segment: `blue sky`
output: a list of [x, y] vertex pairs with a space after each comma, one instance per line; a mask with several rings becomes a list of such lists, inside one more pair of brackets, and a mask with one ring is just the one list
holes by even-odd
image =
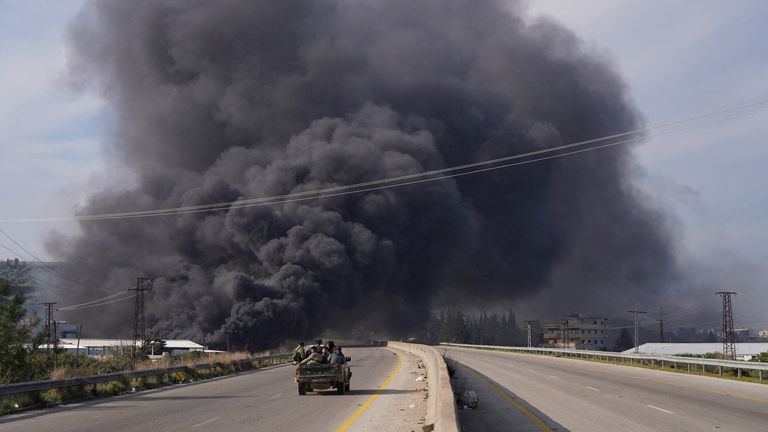
[[[650, 125], [759, 99], [768, 97], [768, 50], [765, 45], [768, 28], [768, 2], [758, 0], [720, 1], [666, 0], [642, 1], [614, 0], [530, 0], [531, 20], [540, 15], [551, 16], [576, 32], [594, 52], [610, 60], [625, 79], [634, 101]], [[106, 173], [102, 142], [109, 129], [109, 109], [96, 95], [75, 93], [65, 86], [66, 45], [64, 35], [68, 23], [81, 6], [82, 0], [0, 0], [0, 168], [6, 183], [0, 190], [0, 218], [70, 214], [89, 194], [111, 179]], [[763, 280], [768, 280], [768, 195], [764, 187], [768, 182], [768, 146], [765, 141], [768, 112], [684, 133], [651, 139], [636, 148], [638, 167], [635, 181], [651, 200], [674, 216], [680, 254], [686, 265], [699, 270], [702, 285], [716, 285], [756, 295], [765, 289]], [[43, 242], [52, 228], [71, 234], [76, 228], [75, 224], [7, 224], [0, 226], [41, 257], [47, 257]], [[767, 301], [756, 299], [744, 307], [763, 310]], [[13, 256], [0, 248], [0, 258]]]

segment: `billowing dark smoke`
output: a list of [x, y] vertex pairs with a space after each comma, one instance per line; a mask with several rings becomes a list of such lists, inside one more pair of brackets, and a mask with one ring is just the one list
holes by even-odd
[[[90, 2], [72, 27], [72, 71], [80, 82], [96, 83], [115, 110], [117, 120], [109, 151], [115, 162], [137, 174], [137, 186], [98, 193], [81, 212], [85, 214], [213, 203], [356, 183], [508, 155], [628, 130], [639, 125], [620, 78], [602, 61], [590, 55], [571, 33], [551, 21], [527, 22], [521, 4], [487, 0], [393, 0], [113, 1]], [[674, 267], [663, 219], [643, 202], [627, 178], [633, 169], [629, 150], [616, 148], [456, 179], [340, 197], [203, 214], [82, 223], [83, 235], [73, 240], [53, 239], [50, 247], [70, 264], [77, 276], [100, 290], [68, 290], [70, 300], [85, 300], [131, 286], [136, 276], [159, 276], [148, 306], [149, 331], [160, 336], [223, 340], [224, 335], [253, 348], [331, 328], [373, 328], [400, 335], [423, 324], [436, 300], [479, 304], [523, 299], [545, 286], [552, 290], [551, 307], [619, 307], [657, 292]], [[101, 333], [124, 334], [130, 331], [131, 305], [118, 303], [101, 309]]]

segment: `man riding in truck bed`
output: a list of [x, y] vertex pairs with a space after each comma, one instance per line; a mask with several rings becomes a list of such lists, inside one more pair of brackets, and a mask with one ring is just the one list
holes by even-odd
[[306, 352], [303, 341], [302, 340], [296, 348], [295, 348], [293, 356], [293, 361], [296, 363], [300, 362], [304, 360], [306, 356]]
[[318, 351], [317, 346], [312, 346], [310, 349], [310, 353], [303, 361], [298, 364], [301, 365], [309, 364], [309, 365], [326, 363], [326, 357]]

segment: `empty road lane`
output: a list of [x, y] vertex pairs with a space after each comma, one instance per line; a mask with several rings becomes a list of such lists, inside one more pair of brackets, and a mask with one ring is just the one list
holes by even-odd
[[[395, 368], [400, 363], [410, 361], [405, 353], [396, 354], [385, 348], [351, 348], [344, 351], [352, 358], [352, 372], [351, 391], [343, 396], [331, 391], [298, 396], [293, 376], [294, 367], [285, 366], [227, 377], [102, 399], [45, 410], [38, 410], [0, 418], [0, 430], [7, 432], [34, 432], [55, 431], [59, 432], [112, 431], [144, 432], [149, 431], [193, 431], [206, 432], [303, 430], [332, 431], [347, 423], [350, 431], [366, 429], [366, 425], [377, 422], [371, 416], [389, 416], [391, 411], [400, 411], [397, 400], [417, 396], [416, 390], [398, 388], [400, 383], [410, 382], [406, 367]], [[365, 412], [358, 411], [393, 373], [388, 387], [381, 392]], [[355, 421], [350, 423], [349, 418], [356, 415]]]
[[[455, 348], [447, 348], [445, 352], [456, 360], [489, 378], [491, 382], [473, 380], [473, 385], [487, 387], [497, 384], [513, 398], [505, 407], [514, 411], [513, 400], [529, 407], [544, 420], [531, 430], [551, 430], [559, 427], [574, 431], [700, 431], [704, 430], [745, 431], [768, 430], [768, 385], [689, 375], [555, 357]], [[494, 404], [486, 404], [490, 416], [496, 415], [490, 407], [499, 405], [494, 399]], [[496, 398], [505, 399], [501, 391], [492, 392]]]

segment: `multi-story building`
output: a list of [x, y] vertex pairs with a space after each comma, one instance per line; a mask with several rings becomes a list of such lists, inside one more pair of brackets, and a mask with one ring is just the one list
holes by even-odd
[[764, 330], [760, 330], [758, 333], [759, 337], [762, 338], [768, 338], [768, 329]]
[[573, 349], [588, 350], [606, 350], [606, 339], [607, 337], [606, 318], [588, 317], [584, 317], [580, 315], [571, 315], [561, 319], [560, 323], [544, 324], [544, 334], [545, 346], [549, 348]]

